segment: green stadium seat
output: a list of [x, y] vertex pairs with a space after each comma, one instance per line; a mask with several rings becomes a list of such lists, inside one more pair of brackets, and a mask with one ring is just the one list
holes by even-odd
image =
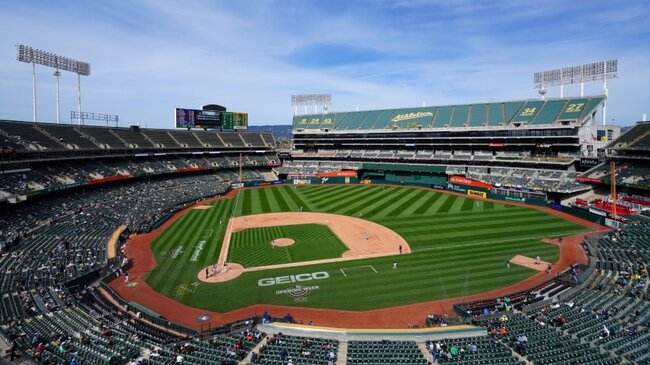
[[541, 108], [535, 117], [529, 124], [538, 125], [553, 124], [561, 110], [563, 109], [566, 103], [566, 100], [550, 100], [545, 103]]
[[453, 107], [452, 115], [451, 118], [450, 127], [454, 128], [461, 127], [466, 127], [468, 122], [468, 116], [470, 105], [459, 105]]
[[488, 104], [477, 104], [471, 106], [468, 127], [481, 127], [487, 125], [488, 117], [487, 113], [488, 109]]

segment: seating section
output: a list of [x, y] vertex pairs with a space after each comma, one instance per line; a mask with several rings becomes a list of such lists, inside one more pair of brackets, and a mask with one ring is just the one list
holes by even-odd
[[291, 360], [294, 364], [307, 365], [317, 365], [326, 364], [329, 359], [336, 360], [336, 355], [338, 351], [338, 341], [326, 339], [305, 337], [291, 336], [279, 333], [268, 338], [266, 344], [260, 348], [257, 360], [252, 362], [255, 364], [287, 364]]
[[127, 147], [126, 143], [121, 139], [109, 128], [100, 127], [92, 126], [85, 126], [78, 128], [84, 135], [88, 136], [96, 142], [101, 148], [106, 149], [123, 149]]
[[320, 162], [316, 161], [303, 161], [298, 160], [294, 161], [286, 161], [281, 167], [277, 167], [272, 170], [278, 175], [285, 174], [291, 176], [314, 176], [318, 174], [336, 171], [347, 170], [357, 170], [362, 168], [362, 163], [356, 162], [334, 161], [324, 161]]
[[47, 123], [35, 123], [7, 121], [0, 121], [0, 147], [18, 152], [25, 151], [53, 151], [76, 150], [90, 151], [94, 150], [143, 149], [214, 148], [232, 147], [267, 148], [276, 146], [272, 133], [242, 132], [185, 131], [179, 130], [149, 129], [144, 128], [139, 131], [133, 131], [129, 128], [62, 125]]
[[375, 364], [379, 365], [384, 364], [427, 364], [427, 359], [425, 359], [417, 344], [413, 341], [394, 341], [385, 340], [381, 341], [351, 341], [348, 343], [347, 364], [353, 365], [362, 364], [372, 365]]
[[58, 139], [60, 143], [66, 146], [70, 146], [72, 149], [93, 150], [99, 147], [89, 139], [81, 134], [78, 129], [70, 125], [61, 125], [40, 123], [36, 126], [46, 134], [49, 134], [52, 138]]
[[650, 144], [650, 122], [639, 122], [632, 128], [622, 134], [619, 138], [612, 142], [613, 143], [609, 146], [617, 149], [622, 148], [647, 148]]
[[200, 140], [196, 136], [193, 131], [171, 131], [169, 132], [175, 140], [179, 142], [181, 146], [185, 147], [194, 148], [200, 148], [204, 147]]
[[55, 139], [43, 133], [32, 123], [22, 122], [0, 121], [0, 134], [2, 134], [15, 145], [20, 145], [27, 150], [50, 150], [54, 151], [59, 150], [65, 150], [64, 145], [60, 143]]
[[143, 129], [143, 134], [147, 136], [149, 140], [153, 142], [157, 146], [155, 147], [165, 148], [182, 147], [174, 139], [168, 131], [155, 129]]
[[446, 339], [428, 342], [427, 346], [430, 352], [436, 355], [436, 359], [440, 365], [445, 363], [468, 365], [477, 364], [509, 364], [513, 365], [521, 363], [511, 354], [511, 351], [503, 345], [491, 338], [487, 337], [468, 337], [460, 338]]
[[120, 138], [126, 142], [127, 146], [134, 148], [139, 148], [144, 149], [149, 148], [153, 148], [154, 146], [150, 139], [145, 136], [142, 132], [128, 129], [123, 129], [115, 128], [110, 130]]
[[579, 123], [589, 116], [603, 101], [603, 97], [592, 97], [590, 98], [568, 98], [545, 100], [533, 100], [467, 105], [452, 105], [428, 107], [365, 111], [299, 115], [293, 117], [292, 128], [298, 130], [401, 130], [431, 128], [483, 128], [487, 126], [501, 126], [517, 124], [542, 125], [550, 125], [563, 123]]
[[576, 181], [576, 173], [572, 172], [560, 171], [555, 170], [504, 168], [491, 168], [489, 173], [484, 169], [482, 170], [470, 169], [466, 176], [473, 179], [497, 186], [532, 189], [540, 191], [563, 192], [574, 192], [588, 190], [589, 186], [580, 183]]
[[[640, 160], [625, 160], [616, 162], [616, 180], [617, 184], [625, 184], [643, 186], [650, 185], [650, 163]], [[609, 164], [603, 164], [587, 172], [586, 176], [591, 178], [598, 179], [608, 183], [611, 181], [611, 170]]]
[[217, 134], [223, 141], [226, 147], [245, 147], [244, 140], [240, 137], [240, 133], [228, 132], [221, 132]]
[[[88, 181], [125, 175], [136, 176], [162, 174], [173, 172], [179, 169], [196, 168], [216, 169], [237, 167], [239, 163], [239, 155], [225, 153], [219, 157], [212, 157], [212, 155], [169, 155], [153, 157], [148, 156], [136, 157], [123, 157], [95, 159], [53, 161], [32, 164], [30, 168], [10, 173], [0, 173], [0, 191], [6, 195], [0, 195], [0, 201], [7, 199], [8, 197], [46, 190], [85, 185]], [[272, 165], [279, 162], [277, 155], [268, 153], [250, 153], [243, 156], [244, 167]], [[206, 158], [201, 156], [211, 156]]]
[[254, 133], [241, 133], [241, 136], [244, 140], [247, 146], [252, 147], [265, 147], [266, 145], [261, 135], [262, 134]]

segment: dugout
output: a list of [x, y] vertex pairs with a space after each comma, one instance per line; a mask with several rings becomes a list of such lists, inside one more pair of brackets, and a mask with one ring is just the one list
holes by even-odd
[[385, 183], [405, 185], [431, 187], [435, 185], [440, 186], [447, 185], [448, 179], [446, 172], [446, 166], [415, 165], [403, 164], [363, 163], [363, 168], [359, 174], [361, 180], [368, 180], [373, 183]]

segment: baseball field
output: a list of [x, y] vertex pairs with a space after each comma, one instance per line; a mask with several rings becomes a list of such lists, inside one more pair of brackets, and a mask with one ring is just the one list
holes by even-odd
[[542, 239], [587, 232], [586, 228], [538, 210], [525, 207], [478, 200], [431, 190], [386, 186], [277, 186], [242, 190], [232, 199], [220, 199], [188, 211], [151, 243], [157, 267], [143, 277], [154, 290], [190, 306], [220, 312], [225, 312], [255, 304], [271, 304], [361, 311], [475, 294], [511, 285], [537, 273], [534, 269], [514, 264], [507, 268], [506, 262], [516, 256], [532, 258], [539, 256], [546, 262], [556, 262], [560, 252], [556, 245], [544, 243]]

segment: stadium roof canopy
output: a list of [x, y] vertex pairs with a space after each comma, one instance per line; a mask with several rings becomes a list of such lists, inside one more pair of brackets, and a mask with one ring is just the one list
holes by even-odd
[[401, 131], [427, 129], [507, 127], [536, 126], [549, 126], [563, 124], [579, 124], [588, 118], [604, 100], [603, 95], [593, 97], [567, 98], [544, 100], [531, 100], [470, 104], [424, 107], [365, 111], [351, 112], [333, 112], [321, 114], [299, 115], [293, 117], [293, 129], [297, 131], [324, 130], [333, 131], [378, 130], [396, 130]]

